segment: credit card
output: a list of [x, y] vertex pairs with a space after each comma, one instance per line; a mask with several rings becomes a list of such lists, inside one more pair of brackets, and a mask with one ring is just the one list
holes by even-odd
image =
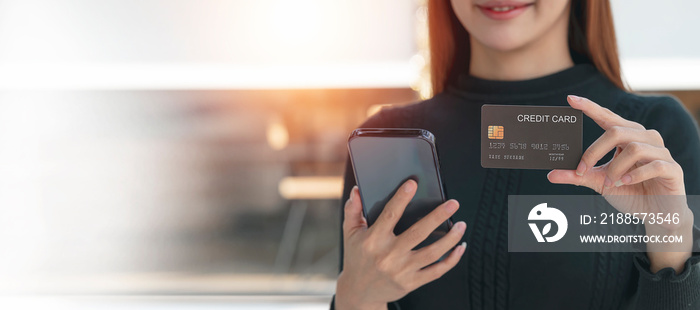
[[531, 106], [509, 105], [494, 105], [488, 104], [481, 107], [481, 165], [485, 168], [540, 169], [566, 169], [575, 170], [582, 156], [582, 147], [583, 119], [582, 112], [571, 107], [557, 106]]

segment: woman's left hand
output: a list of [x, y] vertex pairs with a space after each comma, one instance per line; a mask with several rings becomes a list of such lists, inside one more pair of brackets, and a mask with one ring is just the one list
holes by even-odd
[[[660, 224], [645, 223], [647, 235], [683, 235], [683, 239], [691, 241], [683, 244], [683, 252], [664, 252], [664, 246], [657, 244], [648, 243], [648, 255], [654, 272], [666, 267], [672, 267], [678, 272], [682, 271], [684, 262], [690, 257], [692, 240], [693, 213], [687, 206], [682, 168], [672, 157], [661, 136], [655, 129], [648, 130], [639, 123], [627, 120], [588, 99], [571, 95], [567, 99], [571, 107], [580, 110], [598, 124], [605, 131], [584, 153], [576, 170], [553, 170], [548, 175], [548, 179], [553, 183], [585, 186], [594, 190], [600, 194], [621, 213], [649, 213], [678, 214], [680, 219], [679, 223], [667, 222]], [[612, 149], [616, 149], [613, 158], [603, 165], [593, 166]], [[673, 245], [675, 251], [679, 249], [678, 245]]]

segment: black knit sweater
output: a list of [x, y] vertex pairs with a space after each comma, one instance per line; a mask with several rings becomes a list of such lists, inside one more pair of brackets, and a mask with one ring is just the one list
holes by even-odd
[[[700, 309], [700, 252], [686, 262], [684, 271], [678, 276], [669, 267], [652, 275], [646, 254], [622, 253], [513, 253], [507, 251], [507, 195], [594, 195], [594, 191], [583, 187], [553, 184], [546, 179], [547, 170], [485, 169], [480, 166], [480, 106], [485, 103], [529, 105], [567, 106], [566, 96], [570, 94], [587, 97], [623, 117], [659, 131], [674, 158], [683, 168], [687, 195], [700, 195], [700, 142], [697, 125], [678, 101], [668, 96], [642, 96], [619, 90], [591, 65], [581, 64], [551, 75], [526, 81], [491, 81], [463, 75], [445, 91], [428, 100], [416, 104], [384, 110], [368, 120], [360, 127], [395, 127], [427, 129], [434, 134], [447, 196], [460, 202], [461, 207], [453, 217], [456, 222], [462, 220], [469, 224], [464, 239], [469, 245], [458, 265], [439, 279], [421, 287], [399, 300], [388, 305], [390, 309], [656, 309]], [[604, 131], [589, 118], [584, 117], [584, 150]], [[343, 202], [347, 200], [350, 189], [356, 184], [351, 168], [348, 163], [345, 178]], [[700, 232], [696, 229], [694, 242], [700, 242]], [[601, 164], [611, 159], [612, 153], [602, 159]], [[696, 218], [700, 218], [700, 210], [693, 210]]]

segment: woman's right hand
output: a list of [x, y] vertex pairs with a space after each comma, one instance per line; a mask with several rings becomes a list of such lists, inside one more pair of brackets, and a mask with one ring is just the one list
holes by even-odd
[[442, 223], [458, 210], [459, 204], [454, 200], [449, 200], [438, 207], [398, 236], [393, 233], [394, 228], [415, 193], [418, 184], [412, 180], [405, 182], [388, 203], [373, 225], [369, 229], [363, 214], [358, 188], [354, 186], [345, 205], [343, 226], [344, 240], [344, 267], [338, 278], [336, 290], [335, 304], [336, 310], [363, 309], [386, 309], [388, 302], [395, 301], [421, 286], [439, 278], [457, 264], [465, 250], [466, 244], [458, 245], [447, 258], [431, 266], [435, 262], [461, 240], [467, 225], [463, 222], [455, 223], [449, 233], [430, 245], [417, 250], [411, 250], [423, 241]]

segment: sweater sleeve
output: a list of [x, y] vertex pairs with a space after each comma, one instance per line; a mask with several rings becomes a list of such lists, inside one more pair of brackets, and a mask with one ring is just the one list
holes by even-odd
[[[659, 97], [657, 101], [647, 110], [644, 125], [647, 129], [655, 129], [663, 136], [664, 142], [674, 159], [683, 168], [686, 191], [687, 195], [700, 195], [700, 141], [697, 124], [680, 102], [671, 97]], [[636, 298], [636, 309], [700, 309], [700, 252], [693, 252], [691, 257], [685, 263], [685, 268], [679, 275], [671, 268], [665, 268], [655, 273], [651, 273], [649, 259], [645, 253], [634, 255], [634, 264], [639, 273], [639, 277]], [[697, 225], [700, 214], [700, 206], [691, 203], [690, 207], [694, 214], [696, 224], [693, 233], [693, 251], [697, 251], [700, 246], [700, 230]]]
[[[343, 271], [344, 247], [344, 239], [342, 227], [344, 219], [344, 208], [345, 202], [349, 199], [349, 195], [352, 188], [357, 184], [355, 179], [351, 162], [349, 156], [346, 161], [343, 190], [340, 205], [340, 234], [339, 246], [340, 250], [339, 265], [339, 272]], [[382, 110], [359, 126], [358, 128], [379, 128], [392, 127], [386, 115], [386, 111]], [[400, 310], [400, 308], [396, 302], [388, 303], [388, 310]], [[335, 295], [334, 295], [331, 302], [330, 307], [331, 310], [335, 310]]]

